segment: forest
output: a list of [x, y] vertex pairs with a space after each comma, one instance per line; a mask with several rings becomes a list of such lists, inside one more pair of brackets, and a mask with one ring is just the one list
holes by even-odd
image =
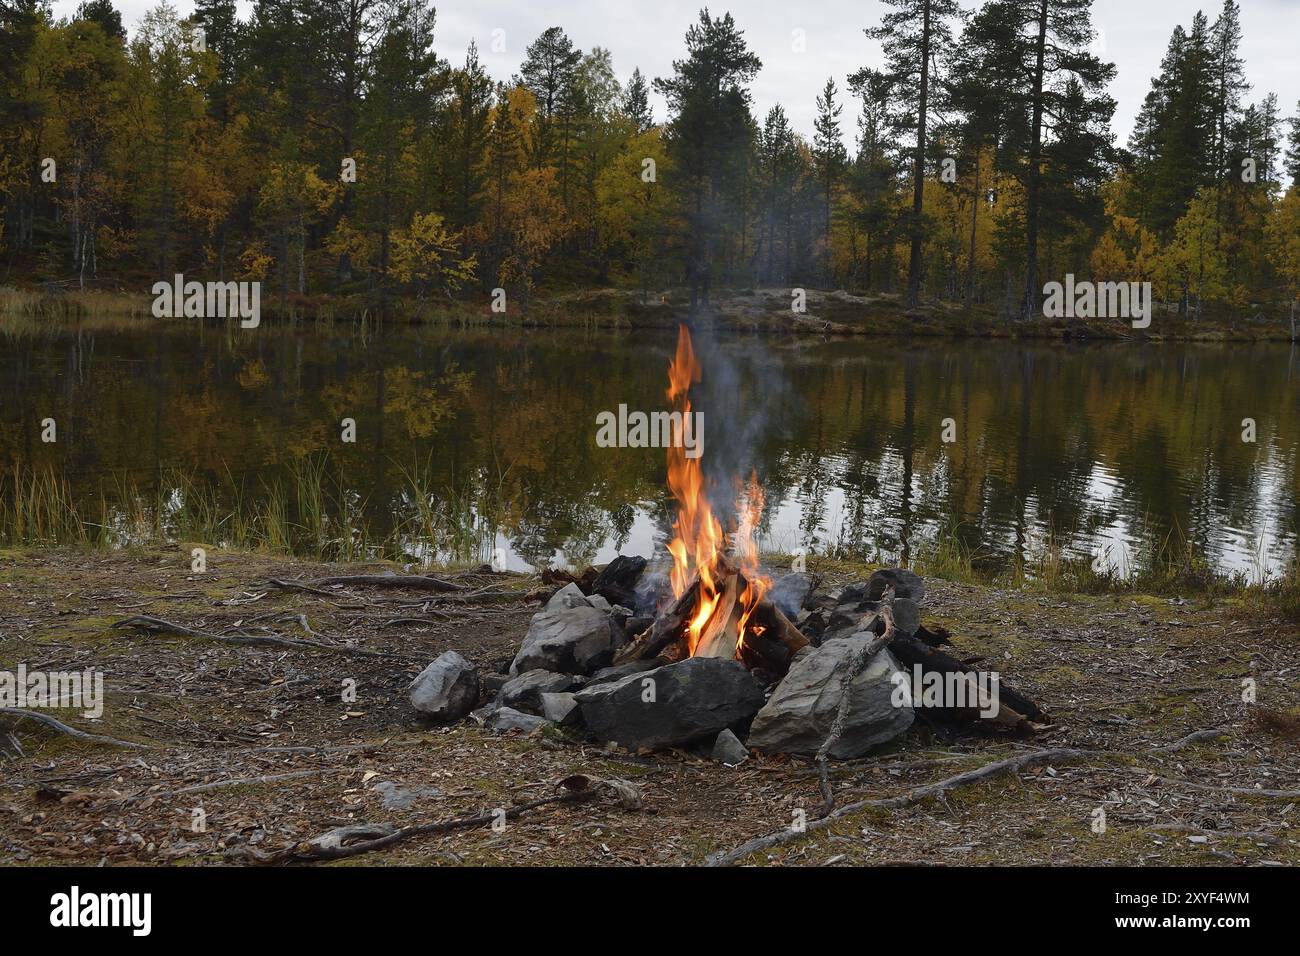
[[[374, 304], [505, 300], [523, 307], [556, 291], [613, 288], [650, 296], [677, 289], [701, 307], [716, 289], [814, 288], [894, 295], [907, 307], [937, 301], [1026, 321], [1040, 318], [1043, 282], [1069, 275], [1101, 282], [1151, 282], [1157, 299], [1195, 321], [1206, 310], [1294, 317], [1300, 284], [1300, 113], [1246, 82], [1239, 5], [1233, 0], [1175, 27], [1127, 144], [1112, 132], [1114, 67], [1098, 54], [1089, 0], [989, 0], [971, 11], [952, 0], [887, 0], [880, 22], [852, 25], [880, 43], [881, 61], [825, 81], [811, 139], [795, 130], [780, 104], [756, 116], [749, 88], [763, 66], [734, 16], [700, 11], [668, 76], [651, 78], [597, 46], [584, 51], [557, 25], [530, 40], [518, 75], [493, 77], [475, 44], [455, 63], [434, 54], [435, 8], [413, 0], [258, 0], [243, 21], [233, 0], [198, 0], [189, 19], [162, 3], [129, 31], [110, 0], [86, 0], [71, 19], [55, 19], [45, 0], [0, 0], [0, 286], [138, 292], [170, 277], [260, 281], [280, 303], [346, 295]], [[667, 104], [667, 115], [653, 115], [652, 90]]]

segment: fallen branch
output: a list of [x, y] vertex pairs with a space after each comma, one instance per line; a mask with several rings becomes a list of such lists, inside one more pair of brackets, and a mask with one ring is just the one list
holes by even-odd
[[19, 719], [26, 718], [34, 720], [70, 737], [87, 742], [100, 743], [134, 749], [153, 749], [152, 745], [122, 740], [111, 736], [91, 734], [69, 726], [47, 714], [18, 708], [0, 707], [0, 716], [7, 716]]
[[126, 798], [127, 803], [139, 802], [147, 799], [160, 800], [215, 790], [227, 787], [245, 785], [263, 785], [331, 773], [356, 772], [354, 766], [345, 768], [318, 768], [252, 777], [232, 778], [193, 785], [166, 792], [145, 792]]
[[[895, 809], [913, 804], [957, 788], [1043, 763], [1068, 761], [1089, 758], [1129, 756], [1118, 752], [1085, 750], [1076, 748], [1050, 748], [1023, 753], [988, 764], [892, 797], [869, 799], [844, 805], [817, 819], [807, 822], [801, 829], [786, 829], [753, 839], [732, 850], [713, 853], [706, 858], [705, 865], [712, 867], [732, 865], [754, 853], [797, 841], [845, 816], [867, 809]], [[1194, 732], [1172, 744], [1146, 751], [1150, 754], [1171, 752], [1193, 743], [1227, 734], [1224, 728]]]
[[429, 590], [442, 593], [455, 592], [462, 592], [470, 590], [467, 586], [426, 575], [340, 575], [310, 580], [307, 585], [317, 588], [334, 585]]
[[134, 628], [156, 633], [167, 633], [230, 644], [249, 646], [265, 646], [314, 649], [347, 655], [393, 659], [400, 656], [383, 652], [326, 643], [318, 641], [288, 638], [276, 635], [220, 635], [198, 630], [147, 615], [135, 615], [112, 624], [113, 628]]

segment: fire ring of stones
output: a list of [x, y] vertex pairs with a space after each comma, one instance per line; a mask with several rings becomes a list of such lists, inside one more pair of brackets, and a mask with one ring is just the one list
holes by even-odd
[[[941, 649], [952, 642], [946, 629], [922, 624], [923, 580], [911, 571], [887, 568], [831, 594], [821, 590], [816, 576], [796, 572], [781, 576], [738, 626], [733, 614], [730, 640], [711, 640], [712, 654], [701, 654], [704, 642], [692, 643], [691, 619], [698, 616], [699, 594], [694, 586], [672, 600], [664, 574], [648, 572], [645, 558], [620, 556], [598, 573], [593, 569], [561, 586], [534, 617], [507, 674], [483, 675], [455, 650], [444, 653], [415, 678], [409, 689], [410, 702], [421, 715], [447, 723], [468, 715], [490, 730], [532, 732], [546, 725], [636, 751], [692, 746], [731, 766], [746, 759], [751, 751], [853, 759], [904, 734], [918, 720], [948, 725], [965, 723], [1029, 733], [1049, 719], [1038, 704], [1002, 683], [998, 674], [977, 671]], [[743, 573], [726, 564], [726, 573], [740, 579]]]

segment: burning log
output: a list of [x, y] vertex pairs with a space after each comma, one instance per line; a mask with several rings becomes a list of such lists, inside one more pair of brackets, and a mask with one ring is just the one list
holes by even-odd
[[[709, 624], [695, 648], [694, 655], [731, 658], [737, 656], [750, 667], [761, 667], [779, 675], [785, 672], [793, 655], [811, 642], [770, 600], [763, 598], [756, 602], [740, 633], [743, 610], [740, 598], [752, 586], [743, 573], [720, 560], [719, 565], [726, 573]], [[700, 583], [697, 577], [678, 599], [656, 618], [650, 627], [618, 652], [613, 660], [616, 665], [663, 655], [674, 645], [681, 644], [681, 650], [669, 655], [676, 659], [686, 656], [689, 626], [700, 606]]]
[[615, 666], [656, 656], [670, 645], [685, 638], [685, 634], [699, 600], [700, 584], [697, 578], [672, 605], [657, 617], [649, 628], [617, 652], [613, 661]]

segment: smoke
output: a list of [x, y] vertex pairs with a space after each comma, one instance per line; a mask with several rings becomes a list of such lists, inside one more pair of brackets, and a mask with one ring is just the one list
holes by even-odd
[[[701, 381], [691, 388], [692, 406], [704, 414], [704, 452], [701, 460], [711, 506], [725, 527], [729, 519], [735, 519], [736, 481], [745, 482], [755, 472], [761, 485], [768, 486], [763, 450], [781, 446], [785, 437], [783, 408], [795, 400], [784, 375], [783, 364], [773, 354], [766, 339], [750, 337], [718, 337], [711, 329], [691, 330], [696, 353], [702, 369]], [[769, 510], [777, 503], [768, 501]]]

